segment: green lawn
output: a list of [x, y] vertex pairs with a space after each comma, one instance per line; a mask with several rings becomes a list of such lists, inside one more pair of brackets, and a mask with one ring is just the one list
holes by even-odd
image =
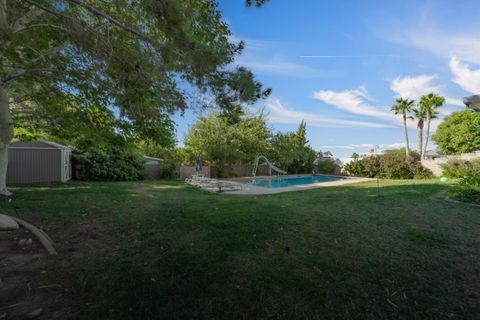
[[[17, 188], [14, 204], [19, 215], [47, 228], [60, 247], [60, 256], [69, 254], [64, 243], [66, 231], [82, 224], [97, 223], [102, 226], [100, 240], [75, 266], [57, 268], [55, 276], [68, 278], [71, 293], [57, 307], [72, 311], [72, 318], [87, 319], [444, 319], [480, 319], [480, 207], [444, 201], [447, 186], [435, 181], [381, 181], [379, 191], [374, 181], [355, 185], [262, 196], [234, 196], [207, 193], [176, 181], [166, 181], [131, 183], [75, 183], [44, 188]], [[95, 243], [94, 230], [85, 239], [85, 243]], [[14, 211], [9, 204], [2, 201], [0, 210]], [[73, 276], [67, 277], [61, 273], [73, 272]]]

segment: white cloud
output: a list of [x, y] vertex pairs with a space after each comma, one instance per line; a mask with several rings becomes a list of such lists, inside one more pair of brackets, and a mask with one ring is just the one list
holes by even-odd
[[414, 76], [397, 77], [392, 81], [390, 86], [391, 90], [395, 92], [397, 98], [400, 97], [412, 99], [417, 100], [422, 96], [429, 93], [434, 92], [440, 92], [440, 86], [436, 85], [432, 83], [437, 77], [436, 75], [421, 75], [412, 77]]
[[[395, 97], [399, 98], [400, 97], [412, 99], [419, 100], [421, 96], [425, 95], [432, 92], [445, 96], [440, 85], [433, 83], [437, 79], [436, 75], [424, 75], [412, 76], [398, 77], [393, 80], [390, 85], [391, 90], [396, 93]], [[446, 103], [451, 105], [460, 106], [464, 106], [463, 102], [458, 99], [446, 97]]]
[[478, 36], [460, 35], [461, 34], [454, 35], [450, 35], [445, 32], [435, 31], [434, 32], [430, 31], [419, 32], [420, 28], [410, 33], [400, 41], [407, 44], [412, 45], [438, 56], [444, 57], [448, 57], [455, 55], [459, 57], [463, 60], [476, 63], [480, 63], [480, 39]]
[[353, 150], [364, 149], [366, 148], [371, 149], [376, 147], [379, 150], [397, 149], [405, 147], [405, 143], [401, 142], [397, 143], [383, 144], [376, 144], [368, 143], [360, 144], [338, 145], [327, 145], [321, 146], [321, 148], [326, 149], [346, 149]]
[[[445, 21], [437, 22], [429, 14], [430, 8], [420, 14], [420, 18], [416, 22], [403, 19], [398, 25], [390, 20], [381, 27], [378, 22], [374, 25], [376, 27], [372, 31], [385, 40], [404, 45], [415, 47], [438, 57], [449, 58], [454, 54], [462, 60], [476, 63], [480, 63], [480, 39], [475, 31], [478, 29], [478, 25], [469, 25], [467, 20], [461, 32], [456, 32], [449, 29], [445, 28]], [[477, 21], [469, 21], [474, 24]], [[473, 32], [468, 31], [473, 29]]]
[[452, 56], [450, 60], [449, 65], [451, 71], [454, 76], [452, 81], [457, 84], [466, 91], [473, 94], [480, 94], [480, 69], [472, 70], [469, 65], [460, 61], [456, 56]]
[[287, 107], [278, 99], [270, 98], [266, 104], [266, 110], [269, 112], [268, 117], [269, 121], [274, 123], [293, 124], [298, 124], [303, 120], [307, 121], [309, 125], [325, 127], [359, 127], [382, 128], [388, 128], [392, 125], [381, 123], [364, 121], [346, 120], [334, 118], [313, 113], [295, 110]]
[[448, 104], [458, 106], [464, 107], [465, 105], [462, 100], [453, 98], [445, 97], [446, 104]]
[[341, 91], [340, 92], [331, 90], [322, 90], [314, 92], [314, 98], [347, 112], [360, 115], [378, 117], [385, 117], [392, 118], [392, 114], [384, 110], [375, 107], [369, 104], [370, 98], [368, 97], [366, 89], [363, 87], [359, 87], [358, 89]]

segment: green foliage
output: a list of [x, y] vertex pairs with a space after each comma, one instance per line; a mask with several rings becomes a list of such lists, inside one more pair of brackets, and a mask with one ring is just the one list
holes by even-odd
[[78, 166], [81, 179], [89, 180], [112, 181], [122, 181], [139, 180], [143, 178], [144, 160], [143, 156], [134, 148], [128, 145], [121, 145], [115, 144], [99, 146], [93, 144], [89, 141], [85, 140], [78, 144], [73, 154], [74, 167]]
[[463, 177], [459, 184], [454, 187], [450, 192], [450, 195], [456, 200], [480, 205], [480, 174], [468, 176]]
[[[191, 1], [183, 0], [115, 1], [111, 2], [91, 1], [38, 1], [34, 3], [23, 1], [6, 1], [6, 8], [0, 7], [4, 21], [0, 24], [0, 84], [5, 84], [8, 97], [13, 99], [13, 112], [33, 133], [40, 128], [62, 139], [82, 131], [85, 136], [92, 138], [97, 134], [88, 131], [88, 119], [92, 106], [103, 114], [97, 119], [103, 121], [102, 125], [124, 136], [139, 139], [154, 139], [160, 144], [167, 146], [171, 145], [173, 129], [170, 115], [177, 111], [185, 111], [191, 93], [211, 94], [216, 106], [227, 109], [240, 107], [243, 103], [252, 103], [269, 95], [271, 90], [263, 88], [250, 71], [242, 67], [230, 68], [229, 66], [245, 47], [243, 42], [231, 43], [229, 27], [222, 17], [216, 1], [206, 0]], [[258, 1], [245, 3], [261, 6], [265, 1]]]
[[385, 154], [378, 156], [370, 156], [359, 160], [353, 161], [345, 165], [345, 170], [350, 174], [355, 176], [375, 178], [373, 177], [392, 179], [420, 179], [432, 177], [431, 173], [421, 165], [418, 155], [414, 154], [406, 158], [404, 150], [390, 150], [385, 152]]
[[439, 147], [443, 151], [447, 154], [453, 154], [466, 153], [480, 150], [480, 116], [475, 111], [469, 110], [459, 112], [455, 112], [448, 116], [444, 120], [438, 127], [435, 134], [431, 138]]
[[144, 155], [159, 158], [163, 160], [160, 165], [161, 177], [164, 178], [175, 178], [177, 169], [182, 163], [181, 156], [178, 149], [172, 148], [167, 148], [162, 146], [151, 140], [144, 140], [139, 143], [139, 149]]
[[458, 159], [453, 159], [442, 165], [441, 166], [443, 170], [443, 175], [450, 178], [462, 178], [468, 176], [473, 176], [471, 177], [480, 176], [480, 159], [477, 159], [470, 161]]
[[471, 187], [480, 188], [480, 175], [472, 175], [470, 176], [466, 176], [460, 181], [460, 185]]
[[334, 160], [328, 159], [329, 160], [324, 160], [318, 161], [317, 165], [316, 166], [316, 170], [319, 172], [317, 173], [330, 174], [335, 174], [337, 166]]
[[226, 173], [223, 170], [225, 166], [241, 162], [250, 163], [254, 160], [257, 154], [265, 154], [268, 149], [267, 141], [271, 133], [266, 126], [264, 114], [252, 116], [245, 115], [238, 119], [236, 123], [232, 124], [227, 117], [221, 115], [213, 111], [208, 117], [200, 117], [196, 123], [191, 127], [184, 141], [185, 147], [184, 154], [186, 163], [194, 164], [195, 155], [199, 154], [203, 162], [217, 165], [221, 176]]
[[433, 175], [429, 171], [422, 166], [420, 161], [418, 157], [405, 157], [404, 152], [400, 152], [400, 154], [389, 154], [387, 153], [381, 156], [380, 157], [380, 172], [379, 176], [383, 178], [392, 179], [415, 179], [429, 178]]
[[[384, 154], [389, 155], [395, 156], [397, 157], [401, 157], [405, 158], [405, 148], [399, 148], [401, 149], [384, 150]], [[411, 152], [410, 150], [410, 156], [418, 160], [420, 159], [420, 156], [417, 151], [412, 150]]]
[[379, 158], [374, 156], [370, 156], [345, 164], [344, 168], [350, 175], [362, 177], [367, 177], [371, 178], [379, 176], [380, 171], [380, 165]]
[[308, 145], [308, 141], [306, 137], [306, 123], [302, 121], [298, 128], [297, 132], [278, 133], [274, 135], [270, 141], [270, 148], [269, 157], [281, 168], [290, 173], [310, 173], [315, 167], [316, 152]]
[[431, 119], [435, 118], [438, 114], [439, 113], [435, 110], [437, 109], [443, 105], [445, 101], [445, 98], [436, 94], [432, 93], [428, 93], [430, 94], [425, 95], [420, 98], [419, 107], [427, 117]]
[[415, 101], [410, 99], [398, 98], [396, 101], [395, 105], [392, 106], [391, 109], [396, 115], [406, 115], [412, 111], [415, 104]]

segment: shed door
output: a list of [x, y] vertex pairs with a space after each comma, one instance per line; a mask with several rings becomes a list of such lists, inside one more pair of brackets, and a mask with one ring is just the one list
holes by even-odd
[[65, 181], [71, 180], [71, 152], [68, 150], [64, 150], [64, 169], [63, 167], [64, 173], [64, 177]]

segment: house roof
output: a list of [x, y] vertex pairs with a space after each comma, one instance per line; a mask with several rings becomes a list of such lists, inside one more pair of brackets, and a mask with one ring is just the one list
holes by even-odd
[[441, 150], [435, 149], [431, 149], [433, 150], [429, 150], [424, 154], [427, 156], [443, 156], [444, 154]]
[[464, 104], [469, 108], [479, 113], [480, 113], [480, 95], [471, 95], [473, 96], [465, 97], [463, 100]]

